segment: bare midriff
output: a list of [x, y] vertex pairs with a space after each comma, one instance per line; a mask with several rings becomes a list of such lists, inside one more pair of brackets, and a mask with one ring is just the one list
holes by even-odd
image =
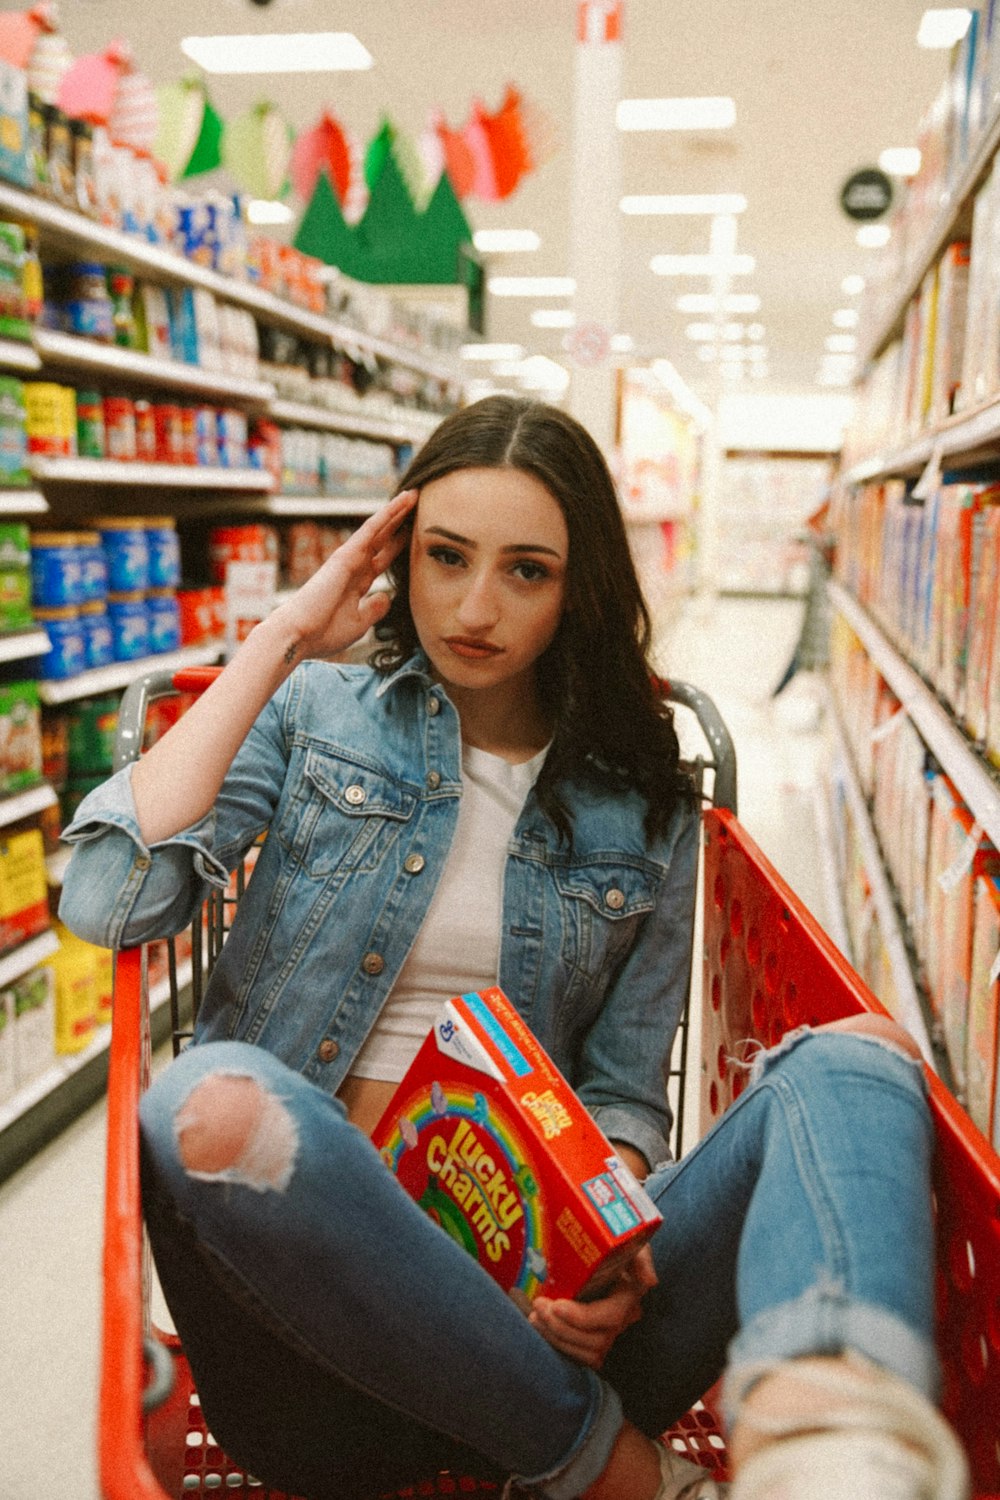
[[369, 1136], [381, 1118], [398, 1085], [390, 1081], [370, 1079], [351, 1075], [345, 1079], [338, 1092], [338, 1096], [347, 1108], [350, 1121]]

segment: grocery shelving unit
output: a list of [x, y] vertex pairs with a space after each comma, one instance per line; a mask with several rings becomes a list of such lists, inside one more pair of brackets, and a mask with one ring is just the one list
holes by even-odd
[[[50, 379], [154, 395], [157, 391], [198, 404], [213, 402], [265, 416], [280, 425], [365, 438], [394, 446], [419, 445], [440, 419], [439, 413], [409, 407], [380, 393], [366, 410], [364, 397], [339, 408], [285, 396], [267, 377], [240, 375], [162, 358], [37, 326], [28, 341], [0, 338], [0, 369], [27, 378]], [[98, 503], [110, 510], [125, 504], [129, 514], [168, 509], [179, 519], [238, 517], [361, 518], [374, 512], [387, 497], [282, 493], [267, 470], [35, 456], [30, 459], [31, 486], [0, 488], [0, 517], [43, 517], [54, 525]], [[460, 397], [462, 376], [455, 362], [434, 352], [398, 343], [295, 304], [253, 284], [189, 261], [177, 252], [95, 222], [74, 211], [0, 181], [0, 217], [35, 225], [43, 255], [91, 259], [123, 267], [145, 281], [167, 286], [199, 288], [271, 325], [360, 361], [393, 365], [438, 382], [444, 405]], [[0, 1108], [0, 1181], [104, 1089], [108, 1038], [101, 1034], [83, 1053], [61, 1059]], [[49, 707], [120, 690], [152, 667], [169, 669], [218, 662], [222, 643], [214, 643], [85, 672], [67, 680], [39, 682], [40, 701]], [[9, 982], [49, 955], [58, 944], [50, 932], [0, 959], [0, 982]], [[58, 799], [47, 783], [0, 802], [0, 825], [35, 815]], [[38, 629], [0, 638], [0, 662], [38, 656], [48, 650], [48, 635]], [[60, 884], [68, 855], [61, 853], [46, 860], [50, 885]], [[161, 1037], [168, 1031], [166, 989], [153, 997]]]

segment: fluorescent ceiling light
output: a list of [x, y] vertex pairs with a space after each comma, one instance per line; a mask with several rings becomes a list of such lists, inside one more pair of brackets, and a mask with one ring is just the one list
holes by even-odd
[[626, 131], [697, 130], [729, 128], [735, 124], [736, 114], [734, 101], [727, 97], [640, 99], [618, 101], [616, 112], [618, 129]]
[[858, 327], [859, 317], [857, 310], [848, 308], [835, 310], [832, 316], [832, 321], [834, 326], [841, 329], [850, 329]]
[[700, 427], [708, 427], [712, 420], [712, 412], [689, 387], [670, 360], [663, 358], [653, 360], [651, 370], [659, 382], [671, 395], [679, 408], [693, 419]]
[[926, 49], [949, 49], [963, 38], [971, 21], [971, 10], [966, 8], [932, 8], [925, 11], [921, 20], [917, 36], [917, 45]]
[[479, 230], [474, 233], [473, 240], [475, 248], [482, 253], [506, 253], [534, 251], [540, 249], [541, 241], [537, 233], [528, 229], [494, 229], [490, 230]]
[[891, 236], [891, 231], [889, 225], [877, 224], [864, 224], [857, 230], [856, 239], [857, 245], [867, 248], [879, 248], [887, 244]]
[[611, 336], [609, 343], [610, 351], [616, 353], [628, 353], [633, 351], [635, 346], [634, 339], [629, 334], [616, 334]]
[[770, 374], [769, 366], [762, 364], [751, 366], [749, 372], [752, 378], [768, 378]]
[[492, 295], [513, 297], [520, 296], [533, 297], [570, 296], [574, 293], [576, 286], [574, 279], [569, 277], [489, 277], [488, 282], [488, 290]]
[[293, 219], [293, 210], [285, 204], [277, 200], [251, 199], [247, 205], [247, 217], [249, 222], [256, 225], [275, 224], [287, 223]]
[[[685, 330], [687, 337], [695, 341], [711, 341], [715, 339], [717, 330], [715, 324], [710, 322], [697, 322], [687, 325]], [[737, 322], [722, 324], [721, 334], [722, 340], [733, 341], [741, 339], [744, 332], [744, 324]]]
[[552, 329], [569, 328], [575, 326], [575, 315], [571, 309], [537, 309], [530, 314], [530, 321], [535, 327]]
[[857, 346], [857, 338], [851, 334], [835, 334], [827, 336], [824, 342], [825, 348], [832, 353], [853, 353]]
[[524, 347], [515, 343], [480, 343], [463, 345], [460, 352], [463, 359], [474, 361], [511, 360], [520, 359], [524, 354]]
[[696, 351], [696, 356], [704, 362], [710, 362], [714, 360], [716, 356], [716, 351], [714, 345], [708, 344], [700, 344]]
[[747, 199], [741, 194], [720, 194], [668, 194], [626, 195], [620, 201], [620, 210], [629, 215], [698, 215], [737, 214], [746, 210]]
[[183, 53], [207, 72], [217, 74], [272, 74], [296, 72], [324, 72], [338, 70], [361, 70], [373, 67], [373, 57], [351, 32], [324, 32], [320, 33], [272, 33], [249, 35], [186, 36], [180, 43]]
[[521, 379], [526, 388], [558, 392], [564, 391], [569, 383], [569, 371], [562, 365], [544, 355], [536, 355], [521, 361]]
[[885, 149], [879, 156], [878, 163], [881, 169], [888, 174], [901, 177], [913, 177], [919, 172], [922, 159], [921, 151], [915, 147], [899, 147]]
[[860, 295], [864, 291], [865, 285], [865, 280], [860, 274], [850, 274], [844, 278], [841, 284], [841, 289], [845, 295], [852, 296]]
[[651, 258], [650, 265], [655, 274], [668, 276], [683, 275], [712, 276], [724, 271], [734, 275], [751, 274], [755, 268], [755, 258], [747, 253], [726, 257], [723, 262], [709, 254], [660, 254]]
[[766, 331], [764, 325], [760, 323], [753, 323], [748, 326], [746, 330], [747, 337], [752, 341], [759, 341], [763, 339]]
[[[716, 299], [711, 293], [687, 293], [678, 297], [675, 304], [678, 311], [691, 314], [713, 314], [716, 309]], [[757, 294], [727, 294], [724, 298], [723, 311], [730, 313], [754, 313], [760, 311], [761, 299]]]

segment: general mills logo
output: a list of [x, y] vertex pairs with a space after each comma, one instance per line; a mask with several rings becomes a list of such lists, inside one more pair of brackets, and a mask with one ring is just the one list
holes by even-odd
[[454, 1023], [450, 1018], [442, 1023], [439, 1028], [439, 1033], [442, 1040], [447, 1043], [451, 1041], [455, 1034], [457, 1029]]

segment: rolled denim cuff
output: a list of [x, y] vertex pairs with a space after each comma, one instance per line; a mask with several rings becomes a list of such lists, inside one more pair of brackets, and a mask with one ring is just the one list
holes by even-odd
[[516, 1476], [516, 1483], [521, 1486], [541, 1489], [550, 1500], [574, 1500], [593, 1484], [605, 1470], [624, 1422], [624, 1415], [620, 1399], [614, 1389], [597, 1376], [593, 1375], [594, 1398], [591, 1416], [579, 1441], [572, 1452], [559, 1467], [547, 1473], [531, 1476]]
[[634, 1113], [616, 1105], [588, 1106], [589, 1113], [602, 1132], [609, 1140], [631, 1146], [642, 1154], [651, 1168], [658, 1163], [670, 1159], [670, 1148], [662, 1133], [652, 1126], [647, 1124]]
[[774, 1367], [789, 1359], [857, 1353], [908, 1382], [934, 1402], [938, 1397], [940, 1374], [936, 1349], [898, 1317], [876, 1306], [849, 1298], [834, 1284], [810, 1288], [803, 1296], [762, 1313], [743, 1328], [728, 1347], [728, 1365], [722, 1388], [722, 1405], [725, 1422], [731, 1432], [742, 1402], [753, 1385]]

